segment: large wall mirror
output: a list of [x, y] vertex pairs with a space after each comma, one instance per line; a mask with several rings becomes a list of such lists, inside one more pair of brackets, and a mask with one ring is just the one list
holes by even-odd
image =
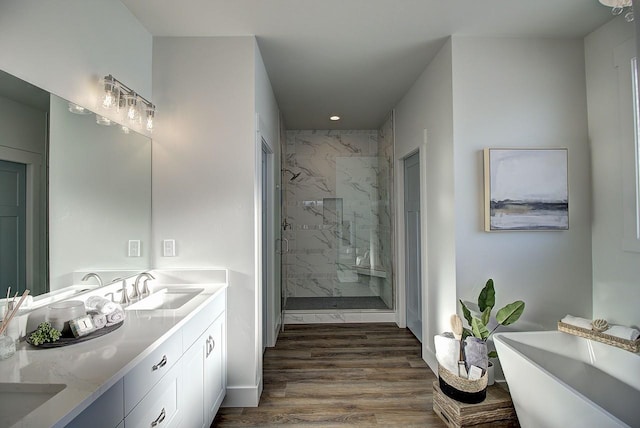
[[[74, 272], [93, 271], [141, 271], [150, 268], [151, 204], [151, 139], [117, 125], [107, 126], [96, 124], [96, 115], [72, 113], [68, 102], [0, 70], [0, 297], [5, 297], [8, 288], [20, 292], [27, 288], [35, 295], [72, 285], [78, 279]], [[139, 242], [139, 254], [130, 251], [129, 241]]]

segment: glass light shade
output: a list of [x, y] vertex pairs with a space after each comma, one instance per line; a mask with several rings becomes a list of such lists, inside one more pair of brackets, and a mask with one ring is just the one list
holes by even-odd
[[124, 103], [124, 109], [125, 115], [127, 120], [131, 122], [140, 122], [140, 115], [138, 99], [137, 95], [134, 93], [129, 94], [125, 94], [123, 97]]
[[632, 0], [599, 0], [600, 3], [606, 6], [614, 8], [621, 8], [628, 7], [632, 5]]
[[109, 126], [113, 124], [114, 122], [108, 118], [105, 117], [100, 115], [96, 115], [96, 123], [100, 125], [107, 126]]
[[82, 115], [90, 114], [93, 113], [89, 110], [83, 107], [78, 105], [71, 102], [69, 102], [68, 105], [68, 110], [72, 113]]
[[146, 127], [147, 131], [152, 132], [154, 124], [155, 108], [154, 106], [148, 106], [145, 108], [146, 116]]
[[107, 76], [102, 80], [103, 86], [103, 92], [101, 98], [100, 104], [101, 108], [109, 110], [112, 109], [117, 109], [119, 106], [119, 95], [120, 90], [119, 86], [115, 80], [111, 76]]

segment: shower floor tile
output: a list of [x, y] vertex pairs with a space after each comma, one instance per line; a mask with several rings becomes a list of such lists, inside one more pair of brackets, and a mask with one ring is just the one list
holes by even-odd
[[334, 309], [381, 309], [386, 310], [390, 309], [379, 296], [363, 296], [359, 297], [291, 297], [287, 298], [285, 310], [311, 310]]

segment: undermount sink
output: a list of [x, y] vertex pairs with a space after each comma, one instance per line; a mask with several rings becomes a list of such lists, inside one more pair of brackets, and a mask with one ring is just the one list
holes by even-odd
[[18, 383], [0, 383], [0, 426], [11, 426], [43, 404], [61, 391], [66, 388], [66, 384], [40, 384]]
[[170, 287], [168, 288], [164, 288], [137, 302], [126, 307], [125, 310], [173, 310], [178, 309], [205, 290], [201, 288]]

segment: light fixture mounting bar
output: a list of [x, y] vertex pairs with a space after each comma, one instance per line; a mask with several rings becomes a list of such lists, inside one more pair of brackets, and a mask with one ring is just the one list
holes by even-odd
[[118, 85], [118, 87], [124, 91], [126, 95], [134, 95], [148, 107], [155, 109], [155, 105], [144, 97], [139, 94], [123, 83], [110, 74], [104, 77], [104, 81], [112, 84], [114, 83]]

